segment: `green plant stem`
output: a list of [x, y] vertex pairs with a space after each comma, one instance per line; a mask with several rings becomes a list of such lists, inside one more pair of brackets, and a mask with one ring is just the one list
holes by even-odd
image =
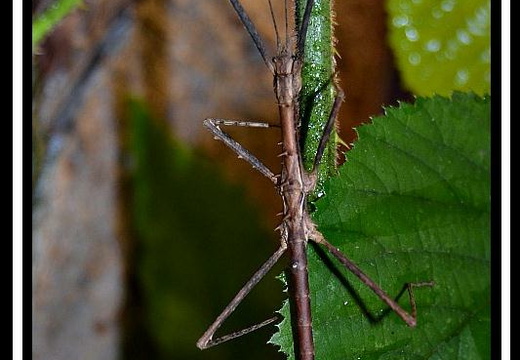
[[[300, 96], [301, 146], [304, 164], [307, 170], [311, 170], [318, 145], [322, 136], [324, 127], [327, 122], [332, 109], [336, 93], [334, 84], [335, 72], [335, 66], [333, 40], [333, 14], [330, 0], [315, 0], [305, 42], [305, 50], [303, 56], [304, 62], [302, 70], [302, 88]], [[336, 159], [337, 139], [334, 134], [330, 139], [318, 171], [318, 183], [314, 195], [309, 197], [311, 201], [323, 195], [323, 185], [326, 179], [336, 173]], [[301, 23], [307, 0], [297, 0], [296, 6], [297, 29]]]

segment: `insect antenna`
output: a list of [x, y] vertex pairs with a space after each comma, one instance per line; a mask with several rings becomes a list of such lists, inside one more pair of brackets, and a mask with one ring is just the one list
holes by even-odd
[[259, 34], [256, 28], [251, 20], [238, 0], [229, 0], [235, 11], [239, 17], [242, 23], [253, 40], [255, 45], [259, 52], [264, 62], [271, 72], [274, 73], [274, 69], [272, 64], [270, 60], [267, 55], [266, 47]]
[[281, 46], [279, 33], [276, 20], [273, 9], [272, 2], [271, 0], [268, 0], [269, 7], [272, 21], [273, 23], [276, 39], [277, 52], [279, 53], [281, 49]]
[[288, 17], [288, 9], [287, 0], [284, 0], [284, 8], [285, 26], [285, 44], [287, 48], [289, 45], [289, 35], [288, 22], [289, 24]]

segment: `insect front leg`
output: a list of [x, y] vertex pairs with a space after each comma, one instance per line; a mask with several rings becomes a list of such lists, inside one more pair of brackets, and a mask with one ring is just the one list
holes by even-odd
[[334, 128], [341, 104], [344, 99], [344, 92], [340, 88], [336, 86], [337, 94], [335, 98], [334, 104], [325, 127], [322, 134], [319, 145], [317, 149], [313, 165], [313, 170], [310, 172], [314, 173], [317, 170], [322, 158], [327, 144]]

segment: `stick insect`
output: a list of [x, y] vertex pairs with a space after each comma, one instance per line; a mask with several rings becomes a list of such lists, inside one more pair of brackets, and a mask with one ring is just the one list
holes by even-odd
[[[219, 126], [242, 126], [266, 128], [272, 126], [266, 123], [238, 121], [213, 118], [206, 119], [203, 124], [211, 133], [234, 151], [241, 158], [248, 162], [263, 175], [273, 182], [282, 199], [283, 205], [283, 221], [277, 229], [280, 233], [280, 246], [241, 289], [197, 342], [199, 349], [205, 349], [238, 337], [277, 321], [277, 317], [270, 318], [261, 323], [236, 332], [213, 339], [214, 334], [252, 289], [287, 251], [289, 259], [289, 292], [296, 319], [293, 328], [296, 357], [300, 360], [314, 360], [314, 349], [309, 291], [306, 249], [309, 240], [323, 246], [342, 264], [365, 284], [407, 324], [411, 327], [416, 326], [416, 308], [411, 289], [419, 284], [408, 284], [412, 309], [410, 314], [403, 309], [358, 267], [341, 252], [325, 239], [311, 219], [307, 207], [307, 197], [315, 188], [317, 180], [317, 171], [336, 121], [340, 105], [344, 98], [343, 92], [336, 86], [337, 94], [330, 114], [318, 146], [311, 171], [307, 171], [303, 165], [299, 142], [299, 116], [298, 97], [301, 87], [301, 73], [306, 35], [314, 0], [308, 0], [306, 4], [296, 41], [286, 33], [285, 42], [281, 44], [271, 2], [268, 0], [277, 40], [277, 53], [272, 59], [268, 58], [266, 48], [253, 23], [238, 0], [230, 0], [231, 4], [253, 41], [267, 67], [274, 77], [274, 90], [278, 106], [282, 141], [282, 170], [280, 175], [276, 175], [256, 157], [222, 130]], [[287, 27], [287, 2], [285, 1], [286, 29]]]

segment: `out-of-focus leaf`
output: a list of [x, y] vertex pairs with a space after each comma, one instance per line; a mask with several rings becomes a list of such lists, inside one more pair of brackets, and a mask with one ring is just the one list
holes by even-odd
[[61, 20], [74, 9], [82, 4], [82, 0], [57, 0], [47, 9], [33, 20], [32, 29], [32, 43], [33, 51], [43, 39], [57, 24]]
[[388, 0], [390, 42], [395, 54], [405, 85], [416, 95], [427, 96], [435, 94], [450, 95], [453, 90], [472, 91], [481, 95], [490, 93], [490, 0], [436, 0], [432, 1], [412, 0]]
[[[435, 286], [415, 289], [418, 312], [418, 326], [411, 329], [364, 285], [328, 254], [316, 246], [308, 246], [309, 266], [316, 360], [372, 359], [490, 359], [490, 98], [481, 98], [472, 94], [455, 93], [451, 99], [437, 96], [429, 99], [419, 98], [414, 105], [403, 104], [398, 108], [388, 108], [384, 117], [375, 118], [372, 124], [358, 128], [359, 139], [348, 155], [348, 161], [340, 170], [340, 174], [326, 184], [326, 196], [316, 202], [315, 220], [324, 236], [357, 264], [392, 297], [398, 296], [406, 283], [435, 280]], [[281, 312], [286, 319], [280, 324], [280, 331], [271, 340], [294, 359], [288, 307], [286, 303]], [[399, 303], [410, 312], [408, 296], [401, 293]]]

